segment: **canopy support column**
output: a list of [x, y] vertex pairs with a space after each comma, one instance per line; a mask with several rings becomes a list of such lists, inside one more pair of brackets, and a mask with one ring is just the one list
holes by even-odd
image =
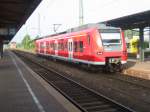
[[139, 30], [139, 35], [140, 39], [138, 40], [140, 40], [139, 45], [139, 53], [140, 57], [139, 58], [142, 63], [144, 60], [144, 34], [143, 36], [144, 32], [143, 34], [144, 30], [144, 27], [141, 27], [139, 28], [140, 32]]
[[4, 39], [0, 38], [0, 60], [3, 56], [3, 40]]

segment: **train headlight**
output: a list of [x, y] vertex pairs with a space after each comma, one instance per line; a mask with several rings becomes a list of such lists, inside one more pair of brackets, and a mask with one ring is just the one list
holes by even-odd
[[120, 58], [109, 58], [109, 63], [114, 63], [116, 64], [122, 61], [121, 60]]
[[104, 53], [102, 52], [97, 52], [97, 55], [102, 55]]

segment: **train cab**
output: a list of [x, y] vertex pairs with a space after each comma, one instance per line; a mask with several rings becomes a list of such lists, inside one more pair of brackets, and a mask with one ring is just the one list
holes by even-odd
[[121, 29], [107, 26], [107, 27], [99, 29], [99, 32], [100, 36], [103, 46], [104, 50], [103, 55], [105, 59], [106, 67], [108, 67], [109, 71], [111, 69], [113, 69], [111, 70], [116, 69], [115, 71], [119, 71], [123, 68], [121, 68], [122, 64], [125, 64], [127, 59], [127, 53], [126, 46], [125, 42], [124, 35], [123, 31]]

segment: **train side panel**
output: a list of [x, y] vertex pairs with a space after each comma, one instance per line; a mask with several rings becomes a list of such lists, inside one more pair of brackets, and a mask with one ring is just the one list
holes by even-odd
[[102, 65], [104, 66], [109, 65], [109, 60], [111, 60], [113, 59], [121, 61], [122, 65], [124, 63], [126, 63], [127, 57], [126, 46], [123, 31], [120, 35], [120, 32], [117, 30], [112, 29], [111, 34], [108, 28], [108, 34], [106, 29], [105, 28], [104, 33], [102, 29], [101, 31], [96, 28], [91, 28], [89, 29], [77, 32], [72, 32], [67, 34], [57, 35], [59, 36], [54, 36], [42, 39], [36, 40], [36, 51], [38, 54], [50, 56], [64, 60], [74, 62], [84, 63], [90, 65], [88, 64], [95, 65]]
[[92, 58], [91, 56], [92, 61], [98, 62], [97, 63], [97, 64], [102, 65], [106, 64], [105, 63], [105, 59], [104, 54], [103, 56], [104, 51], [101, 39], [99, 35], [99, 33], [96, 29], [92, 34], [92, 44], [91, 48], [92, 50], [91, 54]]

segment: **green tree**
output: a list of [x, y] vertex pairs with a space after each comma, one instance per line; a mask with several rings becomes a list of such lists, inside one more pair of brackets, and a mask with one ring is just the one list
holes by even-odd
[[22, 45], [24, 49], [30, 49], [30, 43], [31, 39], [29, 35], [27, 35], [29, 34], [25, 35], [24, 39], [22, 41]]
[[41, 37], [38, 35], [34, 38], [37, 39]]
[[29, 46], [31, 50], [35, 48], [35, 44], [34, 40], [32, 40], [29, 42]]
[[17, 43], [17, 48], [22, 48], [22, 44], [21, 43]]
[[130, 39], [134, 36], [139, 36], [139, 31], [137, 30], [138, 31], [134, 30], [125, 30], [125, 37], [128, 37]]
[[131, 39], [133, 35], [132, 30], [125, 30], [125, 37], [129, 37], [127, 38]]

